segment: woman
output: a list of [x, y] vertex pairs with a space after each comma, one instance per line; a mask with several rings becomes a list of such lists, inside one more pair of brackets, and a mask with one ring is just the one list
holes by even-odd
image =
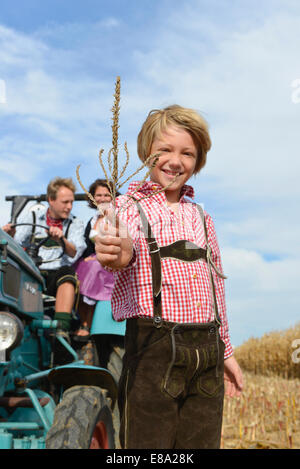
[[[79, 328], [74, 335], [74, 339], [78, 341], [88, 341], [94, 312], [97, 301], [106, 301], [110, 300], [114, 282], [113, 274], [104, 269], [96, 258], [94, 240], [97, 233], [98, 224], [102, 216], [97, 209], [97, 213], [88, 221], [85, 231], [85, 239], [87, 247], [82, 256], [75, 266], [76, 271], [80, 284], [80, 295], [78, 311], [81, 324]], [[90, 185], [89, 192], [103, 211], [110, 203], [112, 199], [108, 184], [105, 180], [97, 179]], [[88, 200], [89, 207], [96, 209], [92, 201]]]

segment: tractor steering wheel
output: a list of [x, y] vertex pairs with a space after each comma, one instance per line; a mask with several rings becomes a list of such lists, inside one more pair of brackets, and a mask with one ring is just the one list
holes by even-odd
[[[35, 237], [32, 235], [29, 246], [25, 249], [27, 253], [33, 260], [37, 266], [41, 265], [41, 264], [53, 262], [58, 260], [64, 255], [65, 251], [65, 244], [63, 238], [59, 239], [58, 243], [61, 245], [62, 251], [60, 255], [57, 258], [49, 260], [43, 260], [38, 254], [39, 250], [51, 237], [49, 234], [39, 242], [35, 242]], [[12, 227], [25, 226], [41, 227], [47, 231], [49, 231], [49, 227], [33, 223], [17, 223], [12, 225]]]

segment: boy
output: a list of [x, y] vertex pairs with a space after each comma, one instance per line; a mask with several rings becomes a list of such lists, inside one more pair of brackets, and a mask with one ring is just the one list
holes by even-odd
[[[115, 270], [115, 287], [112, 299], [113, 314], [116, 320], [127, 320], [123, 369], [119, 387], [119, 404], [121, 419], [120, 439], [123, 448], [169, 449], [174, 448], [219, 448], [221, 432], [225, 376], [228, 395], [239, 395], [242, 389], [242, 374], [233, 354], [229, 338], [224, 295], [224, 284], [219, 249], [212, 219], [197, 206], [189, 202], [185, 197], [193, 197], [193, 189], [185, 183], [204, 166], [211, 144], [206, 122], [195, 111], [175, 105], [164, 109], [150, 112], [138, 136], [138, 155], [144, 162], [150, 154], [159, 154], [158, 161], [151, 171], [150, 180], [144, 183], [134, 192], [140, 183], [132, 182], [126, 195], [117, 198], [117, 225], [104, 224], [96, 241], [97, 256], [101, 264]], [[108, 213], [108, 218], [112, 220], [113, 213]]]

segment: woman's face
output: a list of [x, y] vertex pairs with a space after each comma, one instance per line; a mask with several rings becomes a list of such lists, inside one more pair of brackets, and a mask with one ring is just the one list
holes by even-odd
[[111, 195], [107, 187], [99, 186], [97, 186], [97, 187], [94, 194], [94, 198], [98, 205], [100, 205], [103, 210], [106, 206], [108, 206], [112, 199]]

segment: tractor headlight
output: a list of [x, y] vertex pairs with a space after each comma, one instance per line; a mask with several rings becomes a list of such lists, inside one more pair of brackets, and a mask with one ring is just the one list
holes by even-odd
[[23, 336], [24, 328], [23, 330], [23, 325], [19, 318], [12, 314], [8, 312], [0, 312], [0, 351], [11, 349], [15, 348], [20, 342]]

